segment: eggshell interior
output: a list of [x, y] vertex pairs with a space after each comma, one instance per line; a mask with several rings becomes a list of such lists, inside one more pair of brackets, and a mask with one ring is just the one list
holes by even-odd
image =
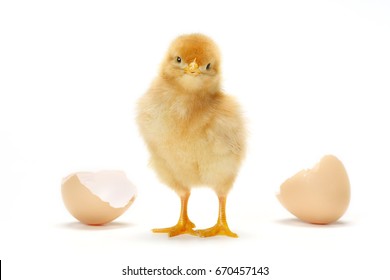
[[90, 172], [79, 172], [76, 174], [81, 184], [89, 189], [92, 193], [96, 195], [102, 200], [109, 203], [112, 207], [119, 208], [126, 206], [128, 202], [136, 193], [136, 189], [134, 185], [128, 180], [124, 172], [120, 171], [101, 171], [96, 173]]
[[[135, 193], [136, 193], [135, 187], [129, 188], [127, 194], [124, 190], [124, 186], [116, 188], [114, 183], [118, 183], [118, 179], [122, 183], [121, 175], [119, 174], [111, 176], [94, 176], [95, 173], [86, 173], [84, 172], [79, 174], [78, 173], [72, 174], [65, 178], [63, 181], [61, 190], [64, 203], [69, 212], [77, 219], [81, 222], [90, 225], [102, 225], [112, 221], [124, 213], [131, 205], [136, 197]], [[111, 198], [114, 202], [109, 202], [105, 201], [99, 196], [103, 195], [107, 200], [107, 197]], [[117, 180], [109, 181], [109, 179], [114, 177], [118, 177]], [[121, 196], [125, 196], [126, 200], [125, 203], [121, 197]], [[92, 192], [91, 190], [98, 190], [97, 194]], [[115, 207], [112, 205], [119, 205], [122, 207]], [[118, 197], [119, 195], [119, 199], [112, 199]]]
[[346, 171], [341, 161], [331, 154], [323, 157], [319, 163], [312, 169], [302, 170], [292, 177], [286, 180], [280, 187], [280, 192], [277, 196], [282, 205], [295, 216], [304, 221], [316, 224], [328, 224], [336, 221], [344, 214], [348, 207], [350, 200], [350, 182]]

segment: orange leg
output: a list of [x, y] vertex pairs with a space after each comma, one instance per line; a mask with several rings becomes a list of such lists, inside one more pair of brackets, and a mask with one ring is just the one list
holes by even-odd
[[186, 193], [186, 194], [180, 197], [181, 201], [181, 208], [180, 217], [178, 222], [175, 226], [166, 228], [153, 229], [152, 231], [155, 233], [168, 233], [169, 237], [178, 236], [176, 235], [185, 234], [190, 234], [195, 235], [195, 233], [193, 229], [196, 225], [190, 221], [188, 217], [187, 210], [188, 198], [189, 200], [190, 193]]
[[198, 236], [203, 237], [209, 237], [219, 235], [225, 235], [231, 237], [237, 238], [239, 236], [238, 235], [232, 232], [229, 228], [227, 223], [226, 214], [225, 207], [226, 209], [226, 196], [219, 196], [219, 212], [218, 219], [216, 225], [210, 228], [202, 230], [197, 230], [195, 231]]

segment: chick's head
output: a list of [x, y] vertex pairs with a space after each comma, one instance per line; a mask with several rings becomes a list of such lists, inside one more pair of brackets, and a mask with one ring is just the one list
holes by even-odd
[[167, 54], [162, 64], [160, 74], [165, 80], [174, 85], [187, 91], [199, 91], [213, 93], [219, 90], [220, 84], [220, 54], [217, 45], [207, 36], [200, 34], [192, 34], [188, 35], [183, 35], [175, 39], [170, 46]]

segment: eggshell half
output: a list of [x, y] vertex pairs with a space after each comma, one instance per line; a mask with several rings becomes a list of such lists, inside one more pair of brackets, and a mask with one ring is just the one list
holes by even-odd
[[350, 200], [350, 182], [346, 171], [341, 161], [331, 154], [323, 157], [319, 163], [312, 169], [302, 170], [292, 177], [286, 180], [280, 187], [280, 192], [277, 197], [283, 206], [294, 215], [303, 221], [316, 224], [328, 224], [336, 221], [344, 214], [348, 207]]
[[[63, 180], [61, 190], [64, 203], [69, 212], [78, 220], [83, 223], [90, 225], [102, 225], [110, 222], [122, 215], [131, 205], [135, 199], [136, 195], [136, 188], [129, 182], [128, 186], [123, 186], [123, 181], [121, 178], [125, 174], [114, 172], [108, 172], [111, 174], [83, 172], [75, 173], [70, 175]], [[112, 202], [106, 201], [101, 198], [107, 197], [124, 196], [125, 187], [127, 187], [127, 199], [123, 204], [123, 197], [121, 203], [122, 207], [114, 207]], [[122, 185], [115, 186], [115, 181], [119, 181], [122, 181]], [[97, 184], [99, 188], [95, 188]], [[111, 185], [109, 178], [111, 178]], [[97, 194], [93, 192], [94, 190]]]

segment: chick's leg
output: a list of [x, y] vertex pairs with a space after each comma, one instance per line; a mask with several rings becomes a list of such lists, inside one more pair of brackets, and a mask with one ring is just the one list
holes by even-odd
[[219, 235], [225, 235], [231, 237], [237, 238], [239, 236], [238, 235], [232, 232], [229, 228], [227, 223], [226, 214], [226, 196], [224, 195], [220, 195], [218, 196], [219, 200], [219, 212], [218, 219], [216, 225], [210, 228], [202, 230], [196, 230], [196, 234], [201, 237], [209, 237]]
[[181, 202], [181, 208], [180, 217], [178, 222], [175, 226], [166, 228], [153, 229], [152, 231], [155, 233], [167, 233], [171, 237], [176, 236], [182, 234], [190, 234], [195, 235], [195, 233], [193, 229], [196, 225], [190, 221], [188, 217], [187, 211], [187, 207], [188, 201], [190, 195], [190, 191], [180, 196]]

